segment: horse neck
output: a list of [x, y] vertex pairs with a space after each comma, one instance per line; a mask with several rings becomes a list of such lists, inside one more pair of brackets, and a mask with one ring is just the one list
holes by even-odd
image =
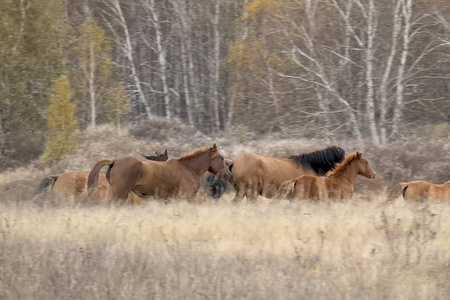
[[331, 177], [338, 178], [341, 180], [345, 180], [349, 182], [352, 186], [354, 186], [356, 178], [358, 174], [357, 166], [355, 160], [354, 160], [348, 164], [344, 169], [332, 175], [331, 176]]
[[198, 155], [197, 156], [188, 158], [180, 161], [180, 162], [193, 171], [193, 173], [200, 177], [207, 171], [210, 166], [210, 158], [211, 154], [209, 150], [208, 152], [203, 153]]

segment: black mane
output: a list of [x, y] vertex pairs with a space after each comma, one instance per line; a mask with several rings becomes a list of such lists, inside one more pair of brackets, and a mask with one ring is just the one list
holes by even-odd
[[148, 160], [157, 161], [167, 161], [168, 159], [168, 153], [166, 149], [165, 152], [162, 154], [157, 154], [153, 156], [149, 155], [141, 155], [144, 159]]
[[298, 166], [302, 166], [303, 168], [310, 169], [314, 170], [317, 175], [322, 176], [332, 169], [333, 169], [336, 164], [342, 162], [345, 157], [345, 150], [339, 147], [332, 146], [325, 149], [316, 151], [310, 153], [290, 156], [289, 158], [295, 161]]

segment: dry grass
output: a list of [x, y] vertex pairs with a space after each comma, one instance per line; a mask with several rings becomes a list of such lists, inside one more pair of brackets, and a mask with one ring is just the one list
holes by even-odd
[[[133, 134], [152, 139], [141, 140], [130, 137], [127, 131], [104, 127], [82, 133], [79, 137], [77, 151], [52, 167], [46, 167], [38, 163], [0, 173], [0, 299], [447, 299], [450, 292], [450, 237], [450, 205], [443, 203], [405, 205], [401, 200], [386, 208], [380, 204], [386, 196], [387, 186], [399, 180], [420, 178], [440, 182], [448, 180], [450, 142], [445, 138], [429, 143], [418, 141], [381, 147], [352, 141], [327, 142], [292, 138], [277, 139], [269, 137], [255, 141], [250, 134], [236, 130], [214, 138], [198, 134], [183, 139], [169, 135], [158, 141], [158, 130], [166, 125], [159, 124], [148, 133], [143, 126]], [[383, 178], [376, 181], [357, 180], [357, 192], [354, 200], [342, 203], [272, 202], [263, 198], [255, 204], [231, 205], [232, 194], [219, 201], [195, 204], [184, 201], [164, 204], [155, 201], [139, 207], [81, 206], [70, 204], [64, 199], [40, 202], [33, 198], [32, 193], [44, 176], [71, 170], [88, 170], [98, 160], [105, 157], [113, 158], [168, 149], [171, 158], [213, 142], [217, 143], [224, 157], [234, 158], [243, 153], [257, 153], [282, 157], [312, 151], [333, 144], [344, 147], [347, 152], [363, 150], [375, 170]], [[186, 133], [188, 128], [171, 131]]]
[[263, 199], [256, 204], [231, 205], [226, 198], [217, 203], [190, 204], [184, 201], [165, 204], [151, 202], [141, 207], [116, 207], [112, 206], [84, 207], [64, 205], [42, 208], [29, 203], [5, 202], [0, 205], [0, 299], [239, 299], [417, 299], [446, 298], [450, 289], [447, 283], [449, 279], [450, 243], [448, 229], [450, 225], [450, 208], [447, 204], [409, 205], [400, 202], [383, 209], [378, 198], [367, 201], [359, 199], [343, 203], [274, 203]]

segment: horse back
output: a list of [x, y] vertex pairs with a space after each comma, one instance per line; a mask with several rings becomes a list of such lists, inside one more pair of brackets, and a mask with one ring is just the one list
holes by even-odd
[[293, 160], [289, 159], [280, 158], [261, 155], [249, 155], [243, 155], [234, 160], [232, 172], [234, 181], [235, 180], [238, 185], [239, 181], [254, 182], [262, 181], [266, 184], [271, 183], [279, 186], [287, 180], [296, 178], [296, 177], [309, 173], [302, 168], [303, 167], [297, 165]]
[[89, 172], [81, 171], [69, 171], [59, 175], [58, 178], [53, 187], [53, 195], [57, 196], [68, 197], [72, 196], [77, 197], [81, 195], [86, 189]]
[[407, 182], [407, 187], [403, 190], [403, 194], [404, 200], [409, 201], [421, 201], [429, 199], [430, 194], [429, 196], [430, 188], [435, 184], [433, 184], [429, 182], [420, 180], [420, 181]]

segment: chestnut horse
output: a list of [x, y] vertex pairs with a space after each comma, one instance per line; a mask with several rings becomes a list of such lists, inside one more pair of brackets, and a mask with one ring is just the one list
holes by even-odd
[[118, 200], [125, 199], [131, 191], [141, 197], [156, 196], [166, 199], [170, 197], [181, 196], [191, 197], [196, 194], [200, 186], [200, 181], [203, 174], [207, 171], [209, 171], [220, 178], [224, 177], [228, 179], [231, 175], [228, 169], [225, 165], [223, 156], [219, 152], [215, 144], [212, 146], [208, 146], [197, 149], [192, 153], [186, 154], [176, 159], [172, 159], [165, 162], [158, 162], [145, 160], [134, 157], [127, 157], [115, 160], [108, 159], [104, 159], [96, 163], [89, 174], [88, 183], [88, 190], [97, 186], [99, 170], [105, 165], [109, 165], [106, 175], [108, 181], [112, 187], [113, 191], [113, 198]]
[[375, 178], [376, 174], [371, 167], [361, 152], [357, 152], [348, 155], [342, 163], [336, 165], [336, 168], [329, 172], [326, 177], [310, 175], [303, 175], [293, 180], [289, 180], [282, 184], [277, 194], [276, 198], [305, 199], [319, 200], [328, 199], [335, 199], [339, 200], [351, 198], [354, 192], [354, 186], [357, 175], [361, 175], [371, 179]]
[[424, 201], [433, 200], [446, 201], [450, 201], [450, 181], [443, 184], [436, 184], [425, 181], [414, 181], [410, 182], [401, 182], [396, 185], [390, 192], [387, 198], [387, 201], [391, 201], [397, 199], [401, 194], [406, 201]]
[[261, 195], [269, 198], [273, 197], [283, 182], [305, 174], [316, 175], [323, 175], [344, 159], [345, 155], [345, 150], [339, 147], [334, 146], [310, 153], [293, 156], [286, 158], [282, 158], [250, 154], [243, 155], [234, 160], [232, 166], [232, 174], [236, 191], [236, 195], [233, 201], [236, 202], [240, 201], [246, 196], [248, 200], [255, 201], [258, 195]]
[[[50, 189], [54, 197], [72, 197], [77, 199], [86, 192], [89, 172], [85, 171], [71, 171], [56, 175], [50, 176], [42, 180], [37, 190], [38, 194]], [[98, 201], [111, 200], [112, 196], [112, 191], [105, 174], [100, 174], [97, 188], [92, 192], [91, 197]], [[153, 156], [142, 155], [149, 160], [162, 161], [166, 161], [168, 158], [167, 150], [165, 150], [164, 154], [157, 154]], [[140, 199], [136, 195], [132, 194], [129, 200], [132, 203], [139, 203]]]

